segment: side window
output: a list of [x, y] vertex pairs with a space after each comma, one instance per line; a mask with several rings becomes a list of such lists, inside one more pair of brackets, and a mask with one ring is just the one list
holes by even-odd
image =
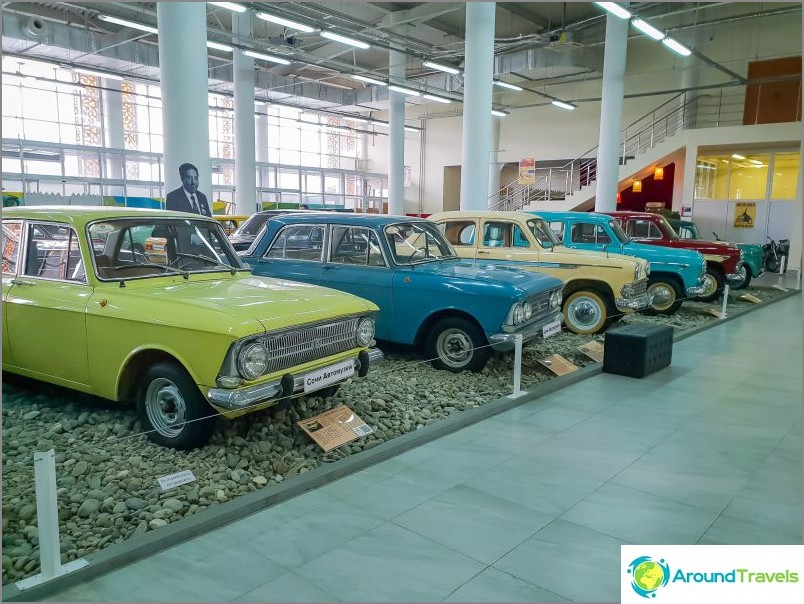
[[459, 247], [474, 246], [475, 242], [476, 224], [472, 221], [453, 221], [440, 224], [439, 227], [442, 231], [449, 242], [454, 246]]
[[70, 227], [31, 223], [28, 229], [28, 240], [26, 254], [26, 261], [24, 273], [29, 276], [60, 280], [65, 280], [82, 282], [86, 281], [85, 267], [81, 256], [77, 235]]
[[577, 223], [573, 225], [571, 233], [571, 241], [575, 243], [600, 244], [611, 243], [610, 239], [601, 226], [593, 223]]
[[651, 238], [656, 235], [652, 235], [650, 227], [653, 226], [651, 222], [643, 220], [630, 220], [627, 225], [627, 234], [631, 237], [641, 239]]
[[652, 239], [662, 239], [662, 233], [658, 226], [651, 221], [649, 224], [649, 233], [648, 237]]
[[331, 251], [329, 260], [331, 263], [367, 266], [386, 266], [377, 236], [372, 230], [360, 227], [334, 226], [332, 232]]
[[4, 221], [2, 225], [2, 273], [16, 274], [19, 255], [19, 245], [22, 227], [21, 221]]
[[323, 246], [324, 227], [316, 225], [286, 226], [276, 238], [266, 254], [266, 258], [313, 261], [321, 261]]
[[527, 237], [519, 226], [514, 225], [513, 230], [513, 243], [514, 247], [529, 248], [531, 245]]
[[685, 226], [679, 226], [676, 230], [679, 238], [684, 239], [693, 239], [691, 232], [689, 228]]
[[511, 247], [511, 224], [499, 222], [485, 222], [484, 231], [483, 245], [487, 247]]
[[549, 223], [550, 228], [553, 232], [559, 239], [559, 240], [563, 241], [564, 235], [564, 225], [563, 221], [555, 221]]

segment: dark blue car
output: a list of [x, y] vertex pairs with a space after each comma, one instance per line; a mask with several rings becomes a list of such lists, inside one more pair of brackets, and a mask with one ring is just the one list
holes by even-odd
[[460, 259], [434, 223], [422, 219], [383, 215], [358, 215], [309, 213], [272, 217], [259, 237], [242, 257], [256, 274], [305, 282], [345, 291], [375, 302], [381, 309], [376, 325], [376, 339], [421, 347], [437, 368], [458, 372], [464, 370], [479, 371], [484, 367], [493, 349], [505, 351], [513, 348], [516, 334], [522, 334], [524, 342], [541, 335], [544, 327], [562, 321], [560, 316], [562, 282], [553, 277], [512, 268], [502, 268]]

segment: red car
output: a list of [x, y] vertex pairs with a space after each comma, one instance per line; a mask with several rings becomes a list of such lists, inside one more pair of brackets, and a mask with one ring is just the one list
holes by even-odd
[[702, 254], [707, 262], [706, 289], [698, 299], [705, 302], [712, 301], [720, 297], [727, 281], [737, 283], [745, 278], [738, 271], [738, 267], [742, 261], [742, 252], [738, 247], [730, 243], [699, 240], [680, 239], [670, 224], [662, 215], [648, 212], [616, 211], [617, 212], [605, 212], [619, 221], [628, 236], [641, 243], [694, 250]]

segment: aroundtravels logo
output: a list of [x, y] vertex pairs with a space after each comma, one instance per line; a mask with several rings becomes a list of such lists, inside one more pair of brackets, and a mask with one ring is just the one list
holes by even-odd
[[651, 556], [641, 556], [634, 559], [628, 566], [627, 572], [631, 575], [631, 587], [637, 594], [645, 598], [656, 597], [656, 591], [667, 584], [670, 578], [670, 570], [664, 559], [656, 561]]

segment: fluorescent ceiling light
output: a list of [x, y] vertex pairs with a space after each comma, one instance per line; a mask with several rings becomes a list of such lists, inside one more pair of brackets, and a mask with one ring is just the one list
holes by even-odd
[[731, 157], [738, 160], [743, 160], [747, 159], [743, 156], [738, 154], [732, 154], [732, 156]]
[[99, 15], [98, 18], [103, 21], [120, 25], [154, 34], [158, 34], [158, 29], [154, 27], [106, 15]]
[[451, 74], [456, 75], [460, 73], [459, 69], [449, 66], [437, 63], [430, 61], [424, 61], [423, 65], [431, 68]]
[[450, 104], [452, 101], [449, 99], [441, 97], [434, 95], [426, 94], [422, 94], [423, 98], [444, 104]]
[[595, 2], [598, 6], [620, 18], [625, 19], [630, 19], [631, 13], [624, 8], [613, 2]]
[[572, 104], [558, 100], [555, 100], [551, 101], [551, 105], [552, 104], [563, 109], [569, 110], [573, 110], [577, 107], [576, 106]]
[[419, 129], [412, 127], [406, 126], [404, 127], [405, 131], [412, 132], [416, 133], [419, 132]]
[[386, 122], [384, 122], [376, 120], [371, 120], [370, 123], [371, 124], [376, 126], [389, 127], [389, 124]]
[[492, 115], [500, 117], [505, 117], [509, 114], [508, 113], [503, 111], [497, 110], [492, 109], [491, 112]]
[[223, 44], [211, 41], [207, 41], [206, 44], [208, 48], [214, 49], [226, 52], [233, 52], [233, 47]]
[[289, 65], [291, 62], [288, 60], [275, 56], [258, 53], [253, 51], [248, 50], [243, 52], [243, 54], [250, 57], [280, 64], [285, 65]]
[[110, 74], [83, 68], [74, 68], [73, 71], [87, 75], [95, 76], [108, 79], [124, 81], [124, 77], [116, 74]]
[[368, 83], [373, 84], [380, 86], [387, 86], [387, 83], [380, 80], [365, 76], [361, 75], [353, 75], [352, 78], [361, 81]]
[[420, 96], [421, 94], [419, 91], [411, 89], [396, 85], [388, 85], [388, 89], [392, 91], [397, 92], [408, 95], [416, 96]]
[[756, 165], [765, 165], [759, 160], [753, 159], [749, 159], [749, 162]]
[[668, 37], [664, 39], [663, 38], [662, 43], [675, 52], [683, 56], [687, 56], [691, 55], [691, 50], [681, 44], [675, 40], [669, 37]]
[[696, 168], [702, 169], [706, 169], [713, 170], [717, 168], [715, 166], [700, 164], [699, 164], [695, 166], [697, 167]]
[[257, 13], [257, 17], [263, 20], [275, 23], [281, 25], [306, 33], [310, 33], [316, 30], [313, 27], [294, 21], [262, 12]]
[[646, 22], [640, 19], [635, 19], [631, 22], [634, 26], [648, 36], [658, 41], [663, 39], [665, 35], [657, 29]]
[[501, 81], [495, 79], [494, 84], [500, 87], [501, 87], [516, 91], [522, 91], [525, 90], [521, 87]]
[[240, 5], [235, 3], [229, 2], [208, 2], [208, 4], [214, 5], [223, 8], [236, 12], [241, 13], [245, 12], [247, 10], [246, 7]]
[[329, 39], [335, 41], [345, 44], [357, 47], [357, 48], [366, 49], [370, 48], [370, 44], [331, 32], [332, 31], [322, 31], [320, 34], [321, 36]]

